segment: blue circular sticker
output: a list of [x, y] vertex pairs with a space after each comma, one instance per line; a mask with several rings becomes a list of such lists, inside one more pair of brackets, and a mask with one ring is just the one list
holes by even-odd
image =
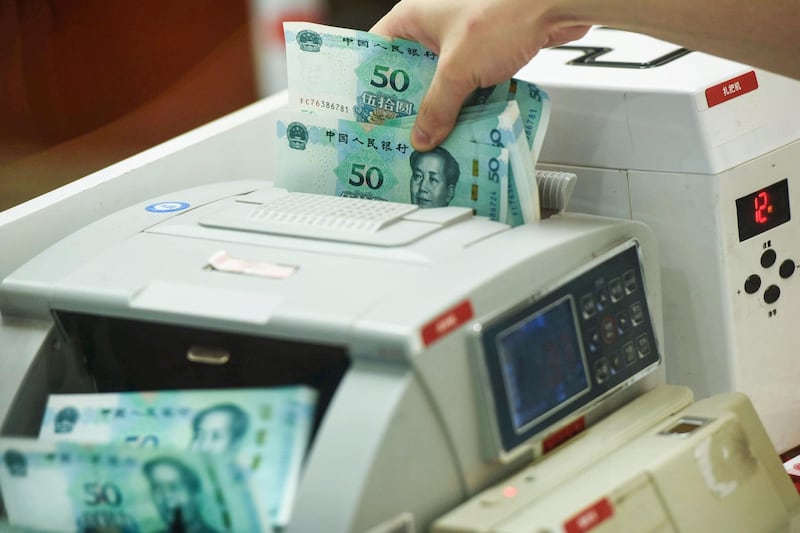
[[183, 202], [161, 202], [149, 205], [146, 208], [147, 211], [157, 213], [165, 213], [179, 211], [188, 208], [190, 204]]

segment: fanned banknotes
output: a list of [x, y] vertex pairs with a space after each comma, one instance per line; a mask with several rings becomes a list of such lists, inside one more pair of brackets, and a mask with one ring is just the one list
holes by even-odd
[[538, 159], [549, 121], [551, 104], [546, 92], [532, 83], [513, 78], [498, 85], [478, 90], [477, 94], [484, 94], [477, 99], [480, 103], [489, 104], [512, 100], [516, 101], [520, 109], [524, 129], [534, 166]]
[[0, 488], [11, 525], [46, 531], [71, 532], [95, 532], [154, 533], [177, 531], [228, 532], [261, 531], [270, 526], [260, 523], [251, 500], [247, 478], [231, 458], [218, 454], [120, 446], [41, 441], [19, 438], [0, 438]]
[[411, 147], [409, 129], [362, 123], [344, 119], [287, 110], [279, 113], [277, 123], [277, 185], [293, 191], [417, 204], [421, 207], [443, 207], [448, 205], [472, 208], [477, 215], [500, 221], [506, 221], [507, 196], [510, 162], [509, 150], [501, 147], [486, 145], [452, 137], [431, 152], [417, 152]]
[[[401, 39], [390, 39], [363, 31], [302, 22], [290, 22], [283, 25], [286, 40], [289, 108], [359, 122], [388, 125], [411, 130], [419, 105], [433, 77], [438, 59], [437, 55], [418, 43]], [[505, 147], [514, 153], [506, 196], [509, 202], [507, 214], [501, 221], [514, 225], [539, 219], [538, 189], [535, 174], [535, 166], [548, 123], [550, 104], [546, 93], [533, 84], [512, 79], [503, 83], [475, 91], [467, 101], [459, 124], [475, 120], [471, 133], [474, 142]], [[496, 121], [513, 134], [513, 138], [503, 134], [503, 143], [497, 141], [497, 126]], [[527, 142], [527, 150], [522, 150], [516, 138], [523, 133]], [[516, 102], [518, 110], [512, 112], [506, 102]], [[450, 137], [465, 138], [456, 129]], [[515, 123], [514, 113], [519, 115], [520, 124]]]
[[313, 420], [316, 391], [303, 386], [258, 389], [191, 390], [86, 394], [58, 394], [49, 397], [39, 436], [40, 440], [51, 440], [125, 444], [133, 446], [232, 454], [241, 468], [252, 477], [255, 501], [261, 520], [285, 526], [292, 503]]
[[[538, 201], [538, 192], [533, 161], [529, 156], [529, 150], [523, 130], [522, 118], [516, 101], [512, 100], [464, 108], [450, 137], [476, 143], [506, 148], [509, 150], [510, 164], [508, 186], [508, 212], [505, 221], [511, 225], [516, 225], [538, 219], [538, 211], [534, 208]], [[404, 117], [387, 121], [385, 125], [403, 128], [411, 128], [415, 117]], [[520, 200], [536, 198], [536, 202]]]

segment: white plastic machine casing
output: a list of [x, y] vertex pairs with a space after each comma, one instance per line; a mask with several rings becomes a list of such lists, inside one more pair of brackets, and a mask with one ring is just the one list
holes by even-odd
[[[58, 241], [5, 278], [0, 289], [0, 308], [5, 327], [29, 320], [38, 324], [32, 336], [50, 328], [9, 411], [1, 414], [5, 432], [33, 432], [47, 393], [76, 387], [62, 382], [65, 367], [87, 379], [86, 393], [100, 378], [86, 373], [101, 366], [83, 365], [68, 324], [75, 319], [99, 332], [79, 339], [114, 338], [107, 324], [122, 324], [131, 334], [118, 350], [132, 354], [120, 377], [147, 388], [164, 384], [179, 387], [198, 370], [192, 366], [183, 372], [158, 370], [167, 359], [186, 363], [186, 350], [161, 350], [180, 336], [213, 334], [225, 347], [243, 337], [263, 339], [262, 348], [242, 353], [231, 347], [231, 361], [246, 361], [248, 376], [271, 378], [260, 364], [275, 354], [269, 347], [282, 343], [295, 345], [292, 360], [304, 366], [305, 346], [334, 347], [330, 354], [345, 352], [351, 362], [337, 386], [309, 451], [287, 532], [362, 531], [411, 516], [408, 526], [424, 531], [437, 516], [532, 460], [531, 448], [524, 442], [509, 454], [487, 453], [485, 436], [489, 428], [482, 416], [474, 326], [521, 302], [545, 298], [560, 283], [625, 243], [638, 242], [644, 283], [630, 298], [647, 300], [655, 339], [660, 339], [660, 302], [656, 245], [651, 232], [641, 223], [568, 214], [517, 228], [473, 217], [468, 209], [419, 210], [375, 233], [255, 222], [246, 215], [284, 193], [261, 180], [221, 182], [162, 195], [115, 212]], [[589, 424], [665, 380], [658, 360], [614, 389], [598, 404], [573, 416], [585, 416]], [[222, 249], [234, 258], [295, 269], [285, 277], [229, 273], [208, 268], [209, 259]], [[212, 367], [202, 371], [226, 387], [226, 367]], [[104, 350], [91, 348], [89, 360], [99, 361]]]
[[[438, 519], [432, 527], [432, 533], [497, 533], [564, 532], [568, 533], [738, 531], [770, 533], [797, 530], [798, 494], [777, 457], [773, 445], [747, 397], [740, 393], [726, 393], [704, 399], [664, 416], [656, 414], [665, 397], [673, 397], [686, 386], [665, 385], [634, 400], [543, 461], [529, 466]], [[654, 421], [634, 435], [622, 435], [616, 417]], [[620, 441], [610, 452], [589, 462], [582, 459], [599, 448], [611, 448], [612, 441]]]
[[[518, 73], [518, 77], [535, 82], [547, 91], [554, 105], [538, 168], [572, 171], [579, 177], [569, 210], [636, 219], [646, 222], [657, 234], [661, 253], [668, 382], [689, 385], [698, 397], [734, 390], [748, 393], [779, 452], [800, 444], [800, 368], [796, 361], [796, 323], [800, 313], [796, 263], [800, 263], [800, 230], [796, 218], [740, 242], [736, 200], [788, 179], [788, 206], [779, 210], [782, 217], [800, 204], [797, 177], [800, 159], [800, 107], [796, 105], [800, 83], [738, 63], [697, 52], [682, 53], [676, 45], [636, 34], [596, 26], [570, 49], [546, 49]], [[581, 57], [584, 64], [568, 64]], [[751, 294], [744, 289], [749, 278]]]

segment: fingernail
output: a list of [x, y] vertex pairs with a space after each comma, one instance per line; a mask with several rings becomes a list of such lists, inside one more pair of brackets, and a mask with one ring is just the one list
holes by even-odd
[[411, 141], [413, 146], [417, 149], [423, 151], [431, 148], [431, 138], [429, 134], [420, 128], [416, 124], [412, 131]]

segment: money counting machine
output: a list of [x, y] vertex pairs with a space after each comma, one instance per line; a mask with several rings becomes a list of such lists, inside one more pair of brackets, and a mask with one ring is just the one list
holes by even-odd
[[[476, 217], [468, 210], [452, 207], [422, 211], [413, 206], [292, 194], [256, 177], [271, 167], [259, 147], [269, 141], [273, 99], [27, 205], [0, 214], [0, 238], [16, 244], [2, 260], [0, 421], [4, 435], [36, 435], [47, 393], [264, 386], [305, 383], [319, 391], [317, 418], [287, 532], [491, 531], [546, 496], [554, 501], [547, 519], [579, 531], [629, 511], [619, 494], [636, 494], [652, 524], [665, 514], [751, 513], [768, 530], [786, 526], [798, 500], [757, 419], [739, 396], [694, 405], [688, 388], [664, 384], [661, 301], [657, 246], [650, 229], [638, 222], [567, 213], [515, 228]], [[716, 500], [712, 507], [669, 506], [658, 462], [676, 462], [690, 477], [685, 489]], [[574, 498], [557, 487], [588, 478], [595, 483]], [[228, 172], [207, 156], [213, 147], [230, 155]], [[617, 477], [596, 477], [605, 464], [614, 466]], [[620, 461], [624, 449], [641, 461]], [[759, 495], [758, 506], [742, 504]], [[512, 524], [507, 531], [531, 531]]]
[[[562, 465], [561, 479], [576, 477], [575, 466], [589, 467], [619, 446], [641, 447], [647, 429], [691, 404], [689, 389], [662, 385], [658, 272], [652, 234], [642, 223], [568, 214], [515, 228], [475, 217], [463, 208], [421, 210], [414, 206], [292, 193], [257, 181], [234, 181], [189, 189], [133, 205], [85, 227], [44, 251], [6, 278], [0, 289], [3, 316], [54, 322], [51, 335], [40, 348], [44, 373], [73, 372], [72, 389], [104, 391], [309, 384], [321, 394], [317, 422], [288, 531], [376, 531], [427, 529], [436, 518], [585, 429], [566, 464], [557, 454], [540, 464]], [[764, 512], [775, 524], [786, 525], [791, 499], [779, 489], [790, 487], [775, 460], [766, 467], [759, 463], [735, 415], [691, 416], [669, 421], [670, 430], [719, 418], [742, 456], [726, 466], [741, 495], [755, 493], [770, 501]], [[22, 432], [50, 386], [32, 376], [20, 391], [5, 426]], [[753, 431], [755, 445], [774, 452], [763, 431]]]
[[800, 82], [634, 33], [596, 26], [583, 38], [564, 47], [544, 50], [517, 75], [543, 86], [553, 102], [551, 118], [539, 161], [540, 167], [572, 172], [580, 176], [569, 209], [644, 221], [656, 233], [661, 253], [665, 336], [669, 346], [666, 369], [668, 382], [691, 386], [697, 398], [737, 389], [749, 395], [780, 452], [799, 446], [800, 367], [796, 363], [795, 321], [800, 312], [796, 272], [800, 259], [797, 221], [792, 212], [799, 202], [797, 181], [800, 156], [800, 108], [796, 104]]

